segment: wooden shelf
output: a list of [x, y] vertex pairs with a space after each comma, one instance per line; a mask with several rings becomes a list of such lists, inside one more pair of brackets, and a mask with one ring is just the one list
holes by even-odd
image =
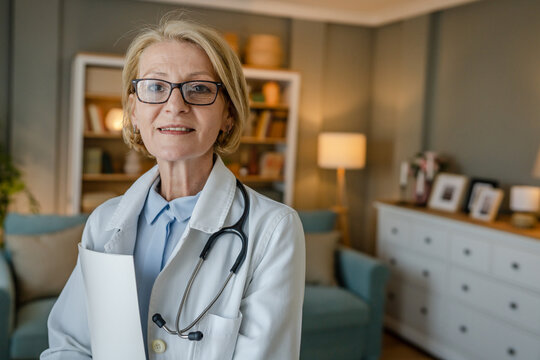
[[136, 180], [141, 174], [132, 175], [128, 174], [116, 173], [114, 174], [83, 174], [82, 179], [83, 181], [94, 182], [131, 182]]
[[251, 109], [264, 110], [276, 110], [287, 111], [289, 110], [289, 106], [285, 104], [271, 105], [261, 102], [250, 102], [250, 107]]
[[286, 138], [265, 138], [253, 137], [245, 136], [241, 138], [241, 143], [248, 144], [286, 144]]
[[87, 131], [84, 132], [84, 137], [90, 139], [122, 139], [122, 134], [121, 132], [113, 133], [114, 132], [99, 133]]
[[98, 94], [88, 93], [86, 94], [85, 95], [85, 99], [88, 101], [102, 101], [117, 102], [121, 102], [122, 98], [121, 95], [116, 95]]

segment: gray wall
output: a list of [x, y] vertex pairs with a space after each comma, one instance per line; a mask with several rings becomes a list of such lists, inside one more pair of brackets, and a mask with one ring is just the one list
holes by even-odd
[[10, 148], [15, 162], [23, 171], [26, 183], [39, 200], [45, 212], [53, 211], [57, 204], [57, 161], [59, 137], [58, 125], [59, 85], [59, 70], [58, 65], [60, 18], [60, 0], [35, 1], [29, 0], [13, 1], [13, 23], [12, 32], [13, 40], [11, 77], [12, 81], [10, 104]]
[[427, 61], [429, 38], [430, 20], [427, 15], [387, 26], [376, 30], [374, 41], [373, 60], [373, 81], [371, 100], [372, 108], [368, 132], [367, 183], [364, 206], [363, 229], [363, 249], [368, 252], [374, 252], [375, 210], [372, 202], [382, 199], [395, 199], [399, 196], [398, 179], [399, 164], [422, 149], [422, 140], [425, 102]]
[[540, 2], [532, 0], [519, 0], [507, 1], [500, 0], [483, 2], [443, 12], [438, 19], [434, 69], [431, 79], [433, 92], [430, 97], [431, 108], [428, 114], [427, 147], [451, 155], [461, 172], [470, 176], [493, 178], [507, 185], [520, 184], [540, 185], [540, 181], [532, 179], [531, 172], [540, 142], [540, 26]]
[[8, 135], [8, 125], [7, 120], [8, 120], [9, 84], [9, 58], [10, 50], [9, 52], [10, 38], [10, 0], [0, 0], [0, 83], [3, 86], [0, 86], [0, 147], [7, 147]]

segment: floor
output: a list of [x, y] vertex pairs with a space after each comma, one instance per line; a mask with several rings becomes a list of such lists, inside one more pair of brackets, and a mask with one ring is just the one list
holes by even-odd
[[379, 360], [436, 360], [436, 358], [432, 357], [421, 350], [417, 348], [413, 345], [400, 338], [396, 335], [386, 330], [383, 337], [383, 346], [382, 355]]

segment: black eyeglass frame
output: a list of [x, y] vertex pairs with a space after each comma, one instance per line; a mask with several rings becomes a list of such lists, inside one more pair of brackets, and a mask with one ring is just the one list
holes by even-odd
[[[132, 80], [133, 90], [136, 95], [138, 100], [143, 103], [152, 104], [162, 104], [166, 103], [169, 99], [174, 89], [178, 88], [185, 103], [196, 106], [208, 106], [213, 104], [216, 100], [219, 93], [220, 88], [224, 85], [220, 82], [205, 80], [192, 80], [184, 82], [177, 83], [173, 83], [162, 79], [152, 78], [143, 78], [141, 79], [136, 79]], [[214, 99], [210, 103], [202, 104], [197, 104], [187, 101], [184, 95], [183, 88], [184, 85], [190, 83], [211, 83], [217, 85], [217, 90]], [[167, 97], [164, 101], [158, 102], [150, 102], [141, 100], [138, 93], [137, 88], [138, 82], [147, 80], [161, 81], [170, 85], [170, 91]]]

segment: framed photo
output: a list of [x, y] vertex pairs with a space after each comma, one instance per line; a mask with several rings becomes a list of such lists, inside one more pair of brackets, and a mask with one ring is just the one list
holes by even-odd
[[462, 175], [446, 173], [439, 173], [436, 178], [433, 189], [429, 198], [428, 207], [434, 209], [451, 212], [455, 212], [459, 209], [465, 192], [466, 186], [468, 182], [468, 178]]
[[464, 213], [470, 213], [472, 209], [472, 206], [476, 199], [477, 199], [481, 189], [487, 189], [498, 188], [498, 183], [496, 180], [476, 178], [470, 179], [470, 181], [467, 193], [465, 199], [463, 209]]
[[473, 204], [470, 215], [472, 218], [484, 221], [493, 221], [497, 215], [503, 196], [503, 192], [501, 189], [489, 188], [484, 188], [480, 190], [477, 198]]

